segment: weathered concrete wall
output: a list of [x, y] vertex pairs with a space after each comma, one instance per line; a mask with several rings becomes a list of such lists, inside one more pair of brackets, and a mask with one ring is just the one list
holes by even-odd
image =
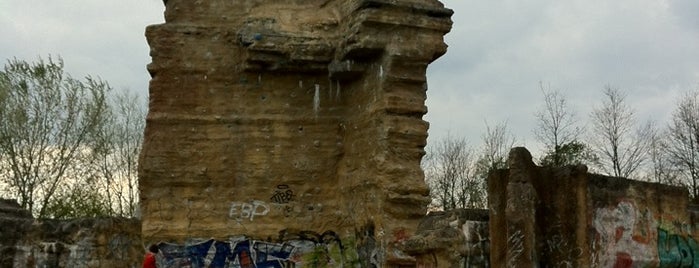
[[689, 196], [687, 190], [683, 188], [591, 174], [582, 166], [553, 169], [535, 166], [528, 151], [522, 147], [511, 150], [509, 162], [510, 169], [496, 172], [489, 177], [491, 263], [492, 267], [697, 267], [699, 263], [699, 247], [696, 240], [697, 230], [696, 220], [697, 211], [689, 205]]
[[[140, 184], [144, 239], [149, 242], [168, 242], [188, 248], [212, 239], [232, 251], [243, 241], [248, 241], [252, 251], [259, 241], [272, 241], [276, 245], [291, 244], [296, 251], [306, 251], [305, 240], [279, 234], [334, 234], [332, 241], [316, 243], [327, 248], [335, 248], [336, 241], [342, 241], [342, 261], [358, 261], [365, 267], [415, 263], [415, 259], [400, 254], [394, 246], [400, 238], [394, 234], [412, 235], [429, 201], [428, 193], [419, 164], [424, 152], [428, 124], [421, 119], [426, 110], [426, 66], [446, 51], [442, 36], [450, 30], [452, 12], [436, 0], [299, 0], [209, 1], [169, 0], [166, 4], [165, 23], [148, 27], [146, 34], [151, 50], [150, 106], [140, 164]], [[257, 255], [274, 255], [255, 249]], [[234, 262], [238, 260], [229, 256], [226, 262]]]
[[33, 219], [29, 212], [20, 208], [14, 200], [8, 200], [0, 199], [0, 267], [68, 267], [72, 268], [103, 267], [141, 267], [144, 248], [140, 236], [140, 224], [139, 220], [118, 218], [86, 219], [65, 221], [47, 220], [40, 221]]
[[606, 178], [599, 176], [591, 176], [588, 190], [591, 202], [589, 203], [591, 226], [596, 232], [590, 239], [591, 246], [591, 264], [602, 266], [615, 265], [622, 267], [699, 267], [699, 247], [696, 240], [698, 227], [695, 219], [696, 209], [689, 206], [689, 196], [686, 189], [664, 185], [639, 182], [617, 178]]

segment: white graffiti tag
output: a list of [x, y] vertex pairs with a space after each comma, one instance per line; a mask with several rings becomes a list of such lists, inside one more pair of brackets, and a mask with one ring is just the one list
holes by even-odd
[[253, 221], [255, 216], [262, 216], [267, 215], [269, 211], [269, 207], [266, 203], [262, 201], [255, 200], [250, 203], [244, 202], [232, 202], [231, 207], [229, 213], [229, 217], [234, 219], [238, 221], [246, 219]]

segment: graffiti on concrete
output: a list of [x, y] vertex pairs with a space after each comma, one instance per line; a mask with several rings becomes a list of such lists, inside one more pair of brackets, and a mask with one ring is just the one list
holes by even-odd
[[196, 268], [200, 267], [260, 268], [265, 267], [273, 268], [296, 267], [340, 267], [347, 263], [343, 245], [339, 238], [334, 232], [330, 231], [320, 234], [308, 231], [294, 233], [285, 230], [280, 233], [280, 240], [286, 240], [281, 242], [272, 242], [250, 239], [243, 237], [232, 238], [226, 241], [219, 241], [212, 239], [201, 242], [183, 245], [164, 243], [159, 244], [163, 257], [160, 262], [161, 267], [189, 267]]
[[546, 256], [555, 260], [550, 261], [555, 264], [555, 267], [560, 267], [571, 268], [577, 266], [577, 260], [583, 256], [583, 250], [579, 247], [576, 246], [574, 242], [564, 229], [564, 224], [560, 215], [556, 215], [554, 220], [549, 229], [548, 234], [546, 237], [543, 250]]
[[508, 251], [506, 256], [508, 257], [507, 262], [507, 267], [516, 267], [516, 263], [518, 258], [524, 253], [524, 235], [521, 230], [516, 230], [515, 232], [509, 235], [507, 242], [508, 247]]
[[358, 252], [357, 252], [360, 263], [358, 263], [359, 267], [380, 267], [383, 262], [381, 258], [384, 254], [383, 249], [378, 246], [376, 237], [382, 233], [380, 229], [377, 233], [376, 227], [374, 222], [368, 222], [358, 230], [355, 231], [355, 238], [357, 239], [356, 243]]
[[660, 267], [699, 267], [699, 245], [696, 240], [689, 236], [685, 237], [675, 234], [670, 234], [668, 231], [658, 228], [658, 255], [660, 262]]
[[657, 236], [657, 225], [651, 212], [647, 209], [640, 211], [633, 202], [624, 200], [619, 202], [615, 207], [596, 208], [593, 220], [593, 226], [597, 232], [595, 241], [597, 252], [593, 252], [594, 260], [593, 266], [601, 267], [635, 267], [644, 263], [651, 263], [657, 260], [656, 251], [654, 242]]
[[283, 184], [281, 185], [277, 185], [274, 193], [270, 199], [273, 203], [280, 204], [286, 204], [293, 200], [294, 194], [293, 190], [287, 185]]
[[269, 214], [269, 207], [264, 201], [255, 200], [249, 203], [245, 202], [232, 202], [231, 207], [229, 211], [229, 217], [237, 221], [246, 220], [253, 221], [255, 216], [263, 216]]

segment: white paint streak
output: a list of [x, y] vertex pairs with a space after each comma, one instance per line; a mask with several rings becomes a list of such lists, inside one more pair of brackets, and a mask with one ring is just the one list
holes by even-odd
[[506, 256], [508, 257], [507, 262], [507, 267], [516, 267], [516, 263], [519, 258], [524, 252], [524, 236], [521, 232], [521, 230], [517, 230], [509, 236], [507, 243], [508, 247], [508, 251]]
[[315, 90], [313, 102], [313, 109], [315, 114], [317, 115], [320, 107], [320, 86], [319, 84], [315, 84]]
[[465, 246], [466, 252], [465, 267], [487, 267], [489, 262], [485, 253], [487, 251], [488, 237], [488, 222], [476, 221], [465, 221], [461, 227], [461, 230], [465, 238]]

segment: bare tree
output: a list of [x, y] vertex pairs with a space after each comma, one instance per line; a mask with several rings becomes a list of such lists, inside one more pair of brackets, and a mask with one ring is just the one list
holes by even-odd
[[138, 157], [143, 139], [143, 132], [145, 127], [146, 105], [139, 96], [123, 90], [120, 94], [112, 95], [109, 108], [110, 117], [107, 123], [100, 129], [98, 137], [99, 141], [95, 151], [98, 159], [95, 164], [96, 172], [101, 191], [105, 195], [104, 199], [108, 202], [108, 206], [111, 215], [131, 217], [136, 216], [138, 204], [138, 182], [137, 171]]
[[474, 207], [478, 206], [482, 199], [483, 191], [479, 189], [480, 185], [475, 179], [473, 171], [473, 152], [464, 138], [455, 138], [449, 134], [445, 139], [441, 140], [436, 146], [429, 151], [423, 162], [423, 166], [428, 184], [430, 186], [432, 198], [441, 209], [447, 210], [457, 208], [461, 208]]
[[672, 121], [669, 126], [668, 133], [667, 152], [673, 165], [677, 166], [681, 170], [686, 184], [695, 199], [699, 196], [699, 92], [692, 92], [684, 96], [679, 102], [672, 116]]
[[473, 181], [475, 186], [469, 189], [478, 193], [472, 195], [472, 207], [483, 208], [487, 208], [487, 178], [492, 170], [507, 168], [507, 162], [509, 151], [514, 145], [516, 141], [515, 137], [509, 131], [506, 122], [502, 122], [491, 128], [486, 120], [486, 131], [482, 136], [482, 146], [478, 152], [478, 156], [473, 165]]
[[508, 154], [511, 148], [514, 147], [516, 140], [513, 134], [508, 129], [507, 122], [503, 122], [496, 124], [492, 129], [486, 121], [486, 132], [482, 137], [483, 147], [481, 156], [479, 162], [481, 173], [486, 173], [485, 175], [492, 170], [506, 168], [507, 166], [507, 162]]
[[3, 121], [0, 125], [0, 166], [5, 171], [1, 179], [10, 187], [10, 191], [23, 207], [31, 211], [38, 217], [44, 217], [49, 204], [60, 187], [73, 179], [83, 177], [86, 171], [81, 164], [91, 162], [90, 143], [94, 133], [104, 124], [107, 105], [105, 94], [110, 90], [110, 86], [104, 81], [87, 77], [84, 82], [72, 78], [63, 72], [63, 61], [49, 58], [48, 61], [40, 60], [32, 64], [16, 59], [8, 61], [0, 75], [0, 117]]
[[678, 169], [672, 162], [672, 157], [670, 144], [672, 144], [671, 135], [669, 131], [660, 131], [654, 123], [650, 123], [650, 127], [648, 149], [648, 168], [646, 181], [675, 185], [682, 185], [678, 180]]
[[599, 157], [599, 168], [606, 173], [615, 176], [628, 178], [636, 174], [635, 173], [643, 163], [648, 149], [648, 137], [650, 130], [646, 127], [635, 129], [635, 119], [634, 114], [630, 107], [626, 104], [625, 95], [620, 90], [606, 86], [604, 90], [604, 97], [602, 106], [594, 108], [591, 115], [593, 130], [591, 144]]
[[581, 132], [581, 128], [577, 127], [574, 120], [574, 114], [568, 106], [566, 99], [559, 91], [551, 90], [550, 86], [546, 89], [541, 82], [540, 86], [544, 99], [544, 105], [535, 115], [537, 119], [537, 127], [534, 132], [536, 137], [545, 146], [545, 151], [544, 164], [554, 166], [562, 166], [570, 163], [566, 160], [570, 158], [570, 151], [581, 146], [586, 146], [577, 142], [578, 136]]

